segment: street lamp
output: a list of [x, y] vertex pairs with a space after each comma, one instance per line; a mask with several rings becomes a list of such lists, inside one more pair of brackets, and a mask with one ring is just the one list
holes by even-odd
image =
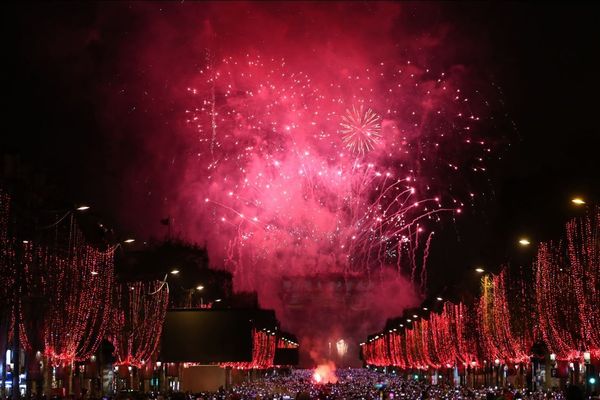
[[441, 301], [444, 299], [441, 297], [437, 297], [436, 299], [437, 301]]
[[78, 207], [75, 209], [78, 211], [85, 211], [89, 209], [90, 207], [86, 205], [82, 205]]
[[531, 243], [530, 242], [527, 238], [522, 238], [519, 240], [519, 244], [522, 246], [527, 246]]
[[483, 273], [486, 271], [482, 268], [479, 267], [474, 270], [478, 273]]
[[127, 244], [132, 243], [136, 240], [132, 238], [127, 238], [129, 239], [124, 240], [124, 243], [129, 243]]
[[196, 290], [200, 291], [204, 289], [204, 286], [200, 285], [199, 284], [196, 288]]
[[180, 271], [178, 269], [174, 269], [170, 271], [170, 274], [175, 275], [179, 274]]
[[587, 203], [580, 197], [576, 197], [572, 199], [571, 198], [571, 202], [576, 205], [579, 206], [584, 205]]

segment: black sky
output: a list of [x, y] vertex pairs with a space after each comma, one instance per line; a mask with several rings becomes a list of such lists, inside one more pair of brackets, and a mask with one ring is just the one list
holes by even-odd
[[[495, 171], [492, 200], [488, 205], [440, 232], [431, 260], [432, 292], [461, 283], [474, 265], [486, 265], [493, 269], [504, 261], [527, 262], [532, 255], [516, 247], [516, 240], [522, 233], [540, 241], [558, 237], [567, 218], [578, 213], [569, 203], [571, 195], [580, 194], [591, 202], [600, 201], [600, 145], [598, 123], [600, 115], [600, 8], [590, 3], [447, 3], [435, 5], [436, 12], [414, 21], [415, 29], [427, 29], [428, 25], [449, 20], [471, 43], [465, 48], [455, 44], [466, 64], [481, 69], [503, 89], [506, 110], [516, 125], [516, 134], [504, 161]], [[120, 221], [114, 200], [122, 162], [111, 158], [113, 146], [130, 146], [130, 143], [106, 143], [98, 115], [97, 82], [108, 80], [119, 72], [111, 61], [120, 42], [127, 39], [128, 31], [136, 29], [136, 18], [126, 13], [112, 21], [113, 34], [99, 41], [94, 35], [94, 26], [104, 13], [104, 3], [36, 3], [18, 2], [3, 7], [4, 97], [4, 125], [0, 153], [19, 154], [25, 163], [48, 176], [56, 185], [64, 201], [88, 201], [109, 221], [119, 227]], [[478, 48], [482, 50], [470, 54], [468, 48]]]

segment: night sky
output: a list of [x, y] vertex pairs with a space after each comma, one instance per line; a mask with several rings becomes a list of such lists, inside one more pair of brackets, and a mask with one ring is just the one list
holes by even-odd
[[[163, 95], [168, 90], [155, 87], [144, 88], [140, 82], [164, 82], [165, 87], [202, 61], [202, 48], [211, 44], [196, 40], [188, 33], [208, 29], [202, 21], [225, 19], [216, 4], [180, 3], [57, 3], [16, 3], [6, 6], [3, 13], [5, 126], [0, 151], [19, 156], [25, 164], [42, 173], [55, 184], [62, 200], [91, 203], [95, 212], [119, 230], [144, 238], [165, 232], [159, 221], [167, 216], [157, 204], [141, 204], [135, 194], [145, 190], [165, 191], [168, 186], [145, 182], [131, 171], [144, 163], [147, 151], [159, 152], [169, 141], [149, 144], [156, 129], [171, 129], [177, 102]], [[491, 184], [482, 190], [486, 198], [454, 222], [445, 221], [435, 240], [429, 261], [430, 293], [449, 292], [471, 280], [473, 265], [484, 265], [494, 271], [504, 262], [529, 263], [534, 251], [517, 248], [516, 241], [523, 234], [535, 241], [558, 238], [566, 218], [580, 213], [568, 201], [575, 194], [583, 196], [590, 204], [600, 199], [600, 176], [598, 115], [600, 86], [599, 6], [589, 5], [506, 3], [446, 3], [401, 4], [401, 17], [391, 23], [401, 45], [410, 47], [412, 38], [442, 40], [439, 53], [427, 55], [440, 65], [460, 63], [476, 73], [478, 81], [492, 82], [502, 89], [497, 114], [514, 123], [514, 128], [502, 134], [501, 159], [488, 167]], [[306, 3], [289, 8], [268, 2], [247, 7], [247, 17], [240, 13], [239, 31], [222, 33], [221, 40], [233, 42], [228, 49], [243, 50], [245, 33], [252, 31], [253, 11], [267, 10], [270, 17], [281, 15], [280, 26], [290, 25], [285, 38], [265, 32], [256, 35], [267, 49], [271, 40], [292, 55], [294, 34], [306, 41], [334, 37], [350, 49], [352, 38], [363, 40], [359, 47], [369, 43], [370, 25], [360, 23], [373, 9], [367, 4], [355, 2], [346, 14], [338, 12], [340, 4]], [[148, 133], [139, 132], [139, 108], [146, 108]], [[147, 177], [161, 169], [160, 157], [148, 161]], [[322, 18], [346, 18], [349, 22], [324, 26]], [[198, 62], [179, 62], [184, 47]], [[124, 101], [119, 97], [119, 90], [132, 91]], [[344, 29], [354, 33], [344, 42]], [[152, 100], [133, 101], [137, 97], [151, 96]], [[173, 31], [181, 19], [181, 35]], [[355, 20], [357, 30], [365, 29], [364, 35], [352, 29]], [[166, 192], [158, 195], [166, 198], [174, 194]], [[130, 192], [136, 200], [128, 202]]]

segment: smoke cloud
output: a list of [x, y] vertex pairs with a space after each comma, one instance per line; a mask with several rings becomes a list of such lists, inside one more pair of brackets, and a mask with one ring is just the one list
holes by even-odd
[[426, 282], [426, 263], [430, 245], [435, 246], [434, 230], [443, 218], [453, 219], [470, 197], [466, 174], [483, 174], [490, 145], [481, 137], [488, 111], [484, 93], [474, 90], [467, 68], [456, 61], [459, 49], [452, 44], [452, 24], [440, 22], [441, 14], [437, 6], [386, 2], [355, 2], [333, 3], [303, 2], [275, 3], [225, 2], [221, 3], [117, 3], [103, 6], [88, 41], [115, 44], [98, 86], [100, 118], [111, 144], [111, 163], [121, 172], [114, 198], [124, 212], [120, 219], [139, 234], [160, 236], [165, 232], [157, 221], [169, 215], [174, 233], [207, 247], [212, 265], [233, 271], [237, 290], [258, 290], [261, 306], [276, 308], [284, 328], [300, 335], [306, 364], [331, 357], [339, 338], [349, 342], [347, 359], [336, 360], [345, 365], [357, 364], [358, 343], [369, 332], [381, 328], [385, 320], [420, 302]]

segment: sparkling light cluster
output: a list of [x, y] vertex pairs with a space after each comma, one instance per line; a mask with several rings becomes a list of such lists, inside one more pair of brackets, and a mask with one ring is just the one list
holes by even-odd
[[380, 123], [381, 117], [370, 108], [365, 111], [361, 105], [358, 109], [354, 106], [346, 111], [346, 115], [342, 117], [341, 126], [342, 139], [348, 149], [355, 153], [363, 154], [373, 149], [381, 138], [381, 125]]
[[378, 267], [393, 266], [424, 286], [426, 279], [425, 266], [433, 228], [442, 213], [460, 214], [464, 199], [475, 197], [465, 184], [465, 174], [474, 175], [485, 173], [485, 163], [492, 153], [491, 145], [479, 135], [483, 124], [479, 112], [488, 107], [477, 92], [474, 101], [458, 87], [459, 78], [407, 62], [403, 65], [382, 63], [366, 68], [346, 68], [339, 76], [314, 78], [305, 72], [291, 68], [284, 59], [267, 59], [248, 55], [240, 59], [228, 57], [206, 66], [188, 89], [192, 106], [186, 112], [186, 122], [198, 138], [197, 159], [185, 174], [190, 194], [185, 204], [197, 204], [207, 221], [212, 221], [205, 238], [212, 253], [224, 255], [226, 265], [236, 272], [237, 285], [253, 287], [258, 276], [269, 272], [310, 274], [325, 271], [370, 271]]

